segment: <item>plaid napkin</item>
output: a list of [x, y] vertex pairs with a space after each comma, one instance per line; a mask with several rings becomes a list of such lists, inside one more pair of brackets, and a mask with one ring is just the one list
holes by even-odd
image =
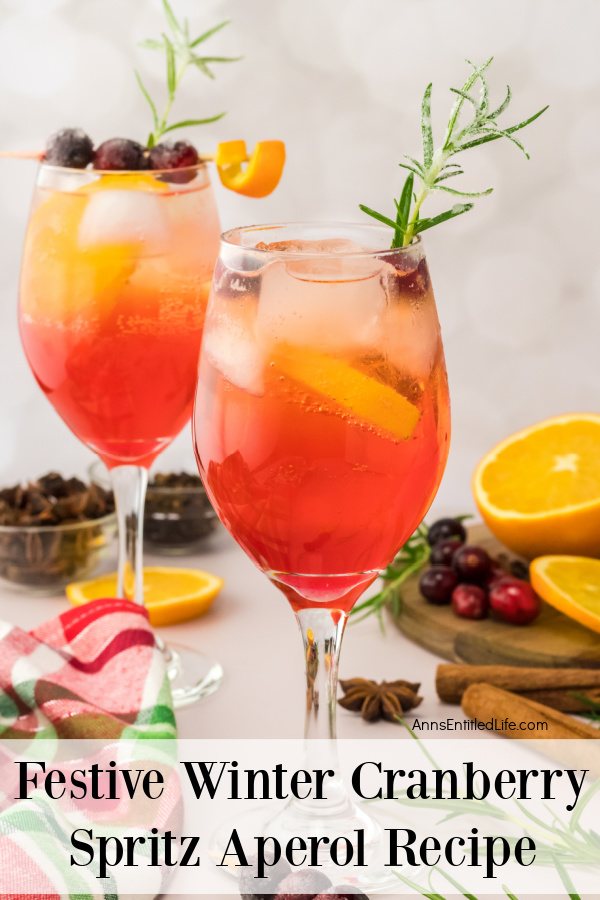
[[[64, 739], [92, 739], [104, 741], [107, 758], [114, 758], [121, 739], [130, 739], [137, 760], [151, 757], [155, 747], [172, 747], [174, 742], [159, 740], [155, 744], [147, 739], [175, 738], [176, 732], [169, 683], [162, 654], [157, 648], [145, 610], [127, 600], [101, 599], [71, 610], [29, 632], [0, 621], [0, 845], [0, 894], [26, 893], [44, 897], [109, 895], [115, 899], [132, 891], [126, 873], [115, 871], [108, 884], [99, 882], [89, 868], [69, 868], [69, 843], [74, 821], [73, 809], [64, 810], [49, 802], [43, 793], [35, 791], [24, 801], [13, 802], [18, 791], [12, 739], [20, 739], [31, 745], [32, 760], [39, 740], [49, 741], [44, 747], [72, 748], [60, 742]], [[181, 817], [180, 796], [176, 779], [144, 828], [157, 825], [161, 830]], [[163, 890], [162, 872], [159, 868], [145, 895], [151, 897]], [[17, 893], [14, 887], [15, 872], [23, 873]], [[88, 825], [95, 813], [87, 809]]]
[[162, 655], [155, 645], [154, 637], [144, 608], [125, 600], [108, 599], [95, 601], [69, 611], [29, 632], [0, 621], [0, 736], [4, 738], [71, 738], [112, 739], [143, 734], [150, 737], [175, 737], [175, 724], [169, 684]]

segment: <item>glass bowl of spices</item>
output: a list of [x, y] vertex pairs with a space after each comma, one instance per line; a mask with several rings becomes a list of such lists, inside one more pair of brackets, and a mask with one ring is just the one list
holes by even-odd
[[[144, 520], [144, 544], [150, 553], [176, 556], [194, 552], [214, 531], [218, 521], [199, 476], [183, 472], [161, 472], [151, 473], [147, 489]], [[90, 468], [90, 478], [93, 483], [108, 490], [110, 484], [108, 472], [104, 464], [97, 460]]]
[[66, 478], [55, 472], [50, 472], [40, 478], [0, 489], [0, 578], [24, 589], [37, 592], [59, 592], [71, 581], [90, 576], [106, 556], [116, 533], [116, 520], [112, 495], [97, 484], [87, 484], [78, 478]]

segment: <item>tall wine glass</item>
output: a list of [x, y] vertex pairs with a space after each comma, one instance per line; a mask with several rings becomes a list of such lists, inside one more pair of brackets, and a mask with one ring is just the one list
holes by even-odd
[[[218, 249], [219, 219], [206, 167], [202, 164], [186, 169], [161, 172], [101, 172], [40, 165], [24, 248], [20, 290], [20, 332], [28, 362], [42, 390], [73, 433], [100, 456], [111, 472], [119, 525], [118, 595], [143, 604], [142, 525], [148, 466], [182, 429], [191, 415], [200, 342], [212, 269]], [[181, 706], [215, 689], [221, 677], [220, 667], [189, 650], [166, 650], [175, 703]]]
[[[247, 554], [281, 591], [294, 611], [303, 638], [306, 667], [306, 737], [333, 740], [336, 734], [336, 692], [340, 645], [350, 609], [424, 517], [438, 487], [445, 466], [449, 442], [449, 399], [440, 330], [422, 242], [389, 251], [389, 231], [378, 226], [292, 225], [238, 228], [223, 234], [204, 331], [193, 423], [195, 450], [202, 478], [219, 517]], [[291, 806], [285, 814], [290, 833], [301, 833], [301, 812]], [[346, 821], [359, 814], [348, 807]]]

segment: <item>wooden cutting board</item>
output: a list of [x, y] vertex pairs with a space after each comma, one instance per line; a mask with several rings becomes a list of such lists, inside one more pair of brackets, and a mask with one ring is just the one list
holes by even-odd
[[[540, 616], [529, 626], [516, 626], [490, 619], [474, 621], [457, 617], [449, 606], [437, 606], [427, 603], [419, 594], [417, 577], [407, 582], [403, 590], [403, 609], [395, 619], [395, 625], [410, 639], [439, 656], [451, 661], [475, 664], [502, 664], [520, 666], [574, 667], [600, 668], [600, 634], [590, 631], [544, 603]], [[493, 555], [504, 549], [483, 525], [478, 525], [470, 529], [468, 542], [482, 545]]]

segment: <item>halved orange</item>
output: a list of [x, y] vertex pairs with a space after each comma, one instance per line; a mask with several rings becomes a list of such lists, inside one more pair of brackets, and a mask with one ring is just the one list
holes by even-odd
[[[160, 567], [146, 567], [144, 571], [144, 604], [148, 612], [150, 621], [153, 626], [161, 626], [175, 624], [201, 615], [209, 609], [223, 585], [223, 579], [208, 572], [191, 569]], [[66, 586], [66, 597], [75, 607], [95, 599], [117, 597], [117, 573], [111, 573], [86, 581], [74, 582]]]
[[600, 632], [600, 560], [585, 557], [556, 555], [539, 557], [532, 562], [530, 569], [532, 587], [548, 603], [589, 629]]
[[411, 437], [420, 417], [419, 409], [405, 397], [390, 386], [353, 367], [345, 360], [302, 347], [294, 347], [290, 345], [279, 345], [274, 355], [275, 364], [281, 372], [349, 412], [356, 418], [376, 427], [397, 439], [405, 440]]
[[522, 556], [533, 557], [548, 554], [600, 555], [600, 414], [590, 413], [566, 415], [545, 420], [511, 436], [490, 451], [479, 464], [474, 474], [473, 490], [476, 503], [488, 527], [503, 544]]

